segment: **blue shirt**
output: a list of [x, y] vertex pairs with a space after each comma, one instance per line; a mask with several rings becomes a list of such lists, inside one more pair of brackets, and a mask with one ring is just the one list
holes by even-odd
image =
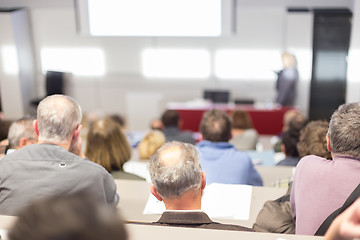
[[262, 179], [254, 167], [250, 158], [247, 154], [237, 150], [233, 145], [227, 142], [212, 142], [204, 140], [198, 143], [197, 147], [199, 151], [201, 165], [203, 170], [206, 174], [207, 183], [243, 184], [258, 186], [262, 186], [263, 184]]

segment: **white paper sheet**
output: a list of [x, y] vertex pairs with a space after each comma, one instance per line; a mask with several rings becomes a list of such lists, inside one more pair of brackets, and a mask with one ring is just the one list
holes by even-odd
[[[226, 218], [242, 220], [248, 220], [249, 218], [250, 209], [252, 192], [252, 186], [246, 185], [224, 184], [220, 184], [214, 183], [206, 186], [202, 199], [202, 210], [206, 212], [211, 218]], [[161, 214], [165, 211], [165, 207], [162, 201], [158, 201], [151, 193], [146, 205], [143, 214]]]

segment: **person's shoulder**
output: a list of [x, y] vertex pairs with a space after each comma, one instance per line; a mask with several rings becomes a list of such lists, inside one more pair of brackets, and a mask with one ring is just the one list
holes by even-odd
[[248, 128], [250, 129], [246, 129], [243, 134], [245, 134], [247, 136], [258, 136], [258, 134], [257, 130], [253, 128]]
[[246, 151], [239, 150], [234, 147], [236, 146], [231, 147], [233, 148], [229, 148], [229, 152], [233, 152], [231, 153], [237, 157], [235, 158], [240, 158], [244, 160], [251, 161], [251, 160], [250, 156], [246, 153]]
[[12, 160], [21, 159], [27, 158], [25, 157], [28, 155], [30, 154], [28, 153], [34, 153], [34, 150], [38, 149], [38, 144], [33, 144], [31, 145], [25, 146], [20, 149], [12, 151], [11, 153], [6, 155], [2, 158], [0, 163]]
[[[309, 155], [302, 158], [301, 158], [296, 167], [296, 172], [308, 172], [309, 169], [315, 170], [313, 169], [320, 169], [327, 166], [327, 164], [332, 162], [333, 161], [317, 156], [313, 155]], [[310, 171], [312, 172], [314, 171]]]
[[83, 167], [85, 168], [92, 169], [94, 171], [104, 172], [108, 173], [106, 169], [102, 166], [94, 162], [93, 162], [87, 158], [84, 159], [76, 155], [75, 154], [74, 159], [75, 161]]
[[300, 160], [297, 166], [301, 166], [300, 167], [304, 165], [313, 164], [311, 165], [318, 164], [322, 164], [330, 161], [332, 161], [318, 156], [312, 155], [307, 155], [300, 159]]

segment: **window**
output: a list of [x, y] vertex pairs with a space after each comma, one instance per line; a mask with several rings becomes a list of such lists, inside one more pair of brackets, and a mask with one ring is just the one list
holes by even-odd
[[5, 45], [7, 46], [3, 46], [1, 50], [2, 54], [3, 69], [4, 73], [10, 75], [14, 75], [18, 74], [19, 70], [18, 64], [17, 51], [15, 46]]
[[276, 79], [275, 71], [279, 71], [282, 67], [281, 60], [281, 52], [274, 50], [257, 50], [229, 49], [219, 50], [215, 53], [215, 76], [222, 79], [243, 79], [247, 80], [254, 79], [260, 80], [269, 79]]
[[142, 54], [142, 71], [144, 76], [150, 78], [200, 78], [198, 79], [210, 77], [210, 55], [207, 50], [199, 49], [145, 49]]
[[95, 48], [43, 48], [41, 51], [41, 57], [42, 71], [45, 72], [48, 70], [53, 70], [73, 73], [73, 74], [77, 75], [90, 76], [101, 76], [105, 74], [105, 60], [104, 53], [101, 49]]
[[[221, 34], [222, 20], [222, 0], [128, 0], [88, 0], [88, 19], [90, 34], [96, 36], [218, 36]], [[80, 8], [87, 3], [80, 3]], [[79, 11], [80, 15], [83, 10]]]

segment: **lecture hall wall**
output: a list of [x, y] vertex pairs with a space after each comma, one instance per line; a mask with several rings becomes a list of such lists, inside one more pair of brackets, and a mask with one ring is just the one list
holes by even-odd
[[[204, 89], [230, 89], [232, 99], [238, 98], [253, 99], [257, 102], [265, 104], [275, 100], [275, 76], [264, 79], [248, 76], [231, 79], [219, 77], [215, 69], [216, 62], [215, 57], [218, 51], [225, 50], [267, 51], [280, 53], [284, 50], [289, 50], [297, 56], [300, 74], [300, 80], [298, 86], [297, 105], [303, 113], [307, 115], [308, 110], [312, 60], [312, 23], [313, 17], [311, 12], [291, 13], [286, 11], [287, 7], [346, 7], [352, 10], [356, 8], [360, 12], [358, 3], [354, 6], [354, 0], [342, 1], [319, 0], [315, 1], [255, 0], [237, 0], [237, 10], [236, 34], [232, 36], [212, 37], [92, 37], [77, 33], [73, 0], [56, 0], [46, 1], [42, 0], [26, 1], [2, 0], [0, 7], [19, 6], [29, 6], [29, 19], [33, 37], [35, 74], [34, 97], [40, 97], [45, 94], [44, 81], [42, 52], [45, 49], [64, 49], [85, 48], [100, 49], [103, 55], [104, 72], [97, 76], [89, 76], [70, 74], [66, 82], [66, 93], [77, 99], [86, 113], [99, 108], [106, 113], [120, 113], [126, 116], [129, 122], [129, 128], [135, 130], [142, 130], [146, 129], [150, 120], [160, 114], [166, 108], [166, 104], [171, 101], [182, 102], [201, 98]], [[150, 78], [143, 75], [142, 56], [144, 49], [205, 49], [210, 54], [211, 68], [209, 76], [202, 78]], [[348, 95], [348, 101], [359, 98], [358, 91], [354, 91]], [[10, 26], [4, 26], [6, 22], [0, 23], [1, 27], [5, 27], [7, 31], [1, 30], [6, 34], [11, 35]], [[261, 64], [264, 59], [257, 57], [248, 61]], [[14, 78], [0, 69], [2, 78]], [[359, 39], [358, 32], [352, 35], [352, 43]], [[5, 46], [8, 42], [5, 36], [0, 44]], [[357, 83], [357, 78], [353, 75], [348, 77]], [[262, 66], [252, 66], [254, 72]], [[358, 16], [355, 15], [356, 24], [359, 24]]]

